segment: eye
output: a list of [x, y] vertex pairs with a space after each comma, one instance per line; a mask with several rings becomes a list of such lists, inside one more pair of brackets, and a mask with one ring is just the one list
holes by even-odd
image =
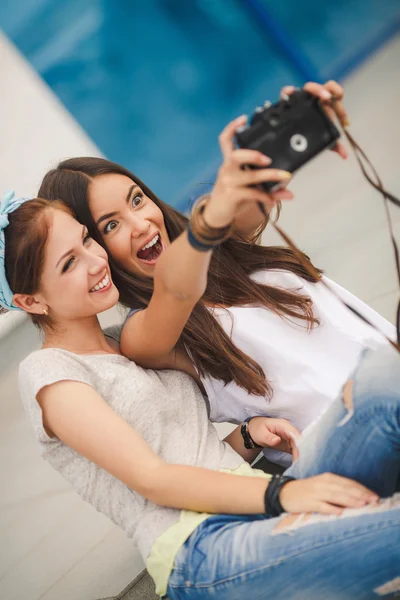
[[92, 239], [92, 237], [88, 234], [90, 233], [86, 233], [86, 234], [83, 239], [83, 243], [84, 245], [88, 245]]
[[132, 199], [132, 206], [135, 207], [139, 206], [142, 202], [143, 198], [142, 194], [136, 194]]
[[76, 258], [72, 256], [64, 265], [62, 269], [62, 273], [64, 273], [69, 270], [69, 269], [72, 265], [75, 259]]
[[103, 230], [103, 233], [106, 234], [115, 229], [117, 225], [117, 222], [115, 221], [109, 221], [106, 225]]

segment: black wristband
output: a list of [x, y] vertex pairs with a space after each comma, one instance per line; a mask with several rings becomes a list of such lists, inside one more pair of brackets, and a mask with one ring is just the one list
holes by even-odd
[[188, 240], [190, 245], [196, 250], [202, 252], [207, 252], [214, 249], [218, 244], [210, 243], [204, 243], [198, 240], [193, 233], [189, 222], [188, 226], [187, 231]]
[[252, 417], [249, 417], [251, 418], [245, 420], [241, 425], [241, 429], [240, 429], [242, 437], [244, 441], [245, 448], [250, 449], [258, 448], [260, 449], [264, 447], [258, 444], [253, 440], [249, 431], [248, 425]]
[[281, 490], [285, 485], [291, 481], [295, 480], [295, 478], [287, 476], [281, 475], [273, 475], [269, 482], [267, 489], [266, 489], [264, 498], [265, 514], [270, 517], [274, 517], [278, 516], [285, 511], [281, 505], [279, 496]]

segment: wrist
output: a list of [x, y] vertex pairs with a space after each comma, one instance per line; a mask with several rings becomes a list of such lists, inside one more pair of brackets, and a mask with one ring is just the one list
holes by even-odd
[[246, 449], [253, 449], [257, 448], [260, 449], [264, 447], [255, 442], [253, 438], [250, 433], [249, 426], [250, 420], [251, 422], [252, 417], [248, 418], [250, 419], [247, 419], [241, 424], [240, 429], [241, 434], [243, 439], [244, 445]]
[[285, 510], [281, 502], [281, 493], [283, 488], [289, 483], [296, 480], [294, 478], [283, 475], [273, 475], [265, 492], [264, 499], [265, 514], [271, 517], [276, 517], [285, 512]]
[[216, 228], [216, 229], [228, 227], [232, 224], [233, 220], [232, 215], [227, 215], [225, 211], [218, 210], [214, 205], [212, 196], [210, 196], [208, 201], [205, 206], [203, 214], [204, 220], [207, 225], [212, 229]]
[[233, 227], [232, 223], [222, 227], [211, 226], [207, 223], [204, 217], [204, 212], [207, 207], [210, 197], [206, 195], [205, 197], [199, 198], [194, 205], [188, 226], [188, 241], [196, 250], [203, 251], [211, 250], [229, 238], [232, 232]]

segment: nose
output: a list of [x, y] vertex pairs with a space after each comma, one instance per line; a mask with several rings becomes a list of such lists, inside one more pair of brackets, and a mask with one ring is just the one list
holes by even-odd
[[148, 232], [150, 226], [150, 222], [146, 219], [140, 217], [134, 214], [133, 213], [130, 217], [131, 236], [136, 239], [140, 237]]
[[89, 275], [97, 275], [103, 272], [106, 268], [108, 264], [107, 260], [104, 256], [92, 253], [91, 252], [88, 258], [89, 262]]

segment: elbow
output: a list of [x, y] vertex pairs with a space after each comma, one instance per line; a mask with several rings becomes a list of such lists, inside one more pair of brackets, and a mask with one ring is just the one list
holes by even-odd
[[162, 461], [158, 462], [153, 465], [149, 465], [149, 467], [140, 479], [140, 487], [135, 489], [146, 499], [154, 504], [161, 505], [165, 505], [165, 477], [168, 481], [168, 465]]

